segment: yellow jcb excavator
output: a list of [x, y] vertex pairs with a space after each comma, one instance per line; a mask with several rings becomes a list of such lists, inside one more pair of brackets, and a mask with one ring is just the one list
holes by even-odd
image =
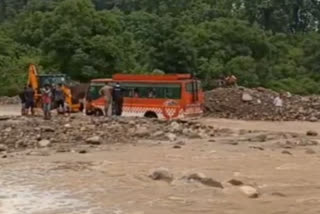
[[28, 84], [32, 87], [35, 92], [35, 101], [36, 107], [41, 108], [42, 104], [41, 97], [41, 93], [40, 89], [44, 87], [47, 84], [51, 85], [55, 85], [62, 84], [64, 93], [66, 98], [66, 102], [72, 112], [78, 112], [83, 110], [84, 105], [82, 101], [88, 88], [88, 84], [82, 84], [74, 83], [64, 74], [45, 74], [39, 75], [35, 65], [34, 64], [30, 64], [28, 72]]

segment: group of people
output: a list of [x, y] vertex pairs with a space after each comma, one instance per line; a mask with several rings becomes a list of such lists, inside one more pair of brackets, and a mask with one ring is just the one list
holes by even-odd
[[105, 100], [104, 113], [105, 116], [111, 116], [113, 115], [120, 116], [122, 115], [123, 101], [123, 89], [121, 88], [119, 83], [115, 83], [117, 84], [113, 87], [111, 84], [107, 83], [106, 84], [106, 85], [99, 90], [100, 95], [104, 96]]
[[[44, 119], [50, 119], [51, 117], [51, 110], [53, 106], [57, 108], [58, 113], [64, 113], [68, 112], [67, 106], [65, 104], [65, 95], [64, 93], [62, 84], [58, 84], [57, 86], [52, 86], [48, 84], [47, 84], [43, 87], [45, 88], [40, 89], [41, 97], [41, 101], [44, 115]], [[28, 114], [34, 115], [34, 109], [36, 105], [36, 102], [35, 91], [30, 84], [19, 94], [22, 106], [21, 113], [23, 115], [30, 115]]]
[[236, 87], [238, 86], [237, 81], [238, 83], [238, 78], [234, 75], [229, 75], [227, 76], [221, 76], [217, 81], [217, 86], [220, 87]]

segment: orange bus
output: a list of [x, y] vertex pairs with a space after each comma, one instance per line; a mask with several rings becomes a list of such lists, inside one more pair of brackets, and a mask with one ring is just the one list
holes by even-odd
[[87, 101], [86, 110], [87, 114], [94, 114], [103, 115], [103, 111], [105, 103], [104, 98], [99, 95], [99, 90], [107, 83], [112, 85], [119, 83], [123, 91], [124, 99], [122, 116], [135, 117], [150, 117], [162, 119], [167, 119], [182, 118], [192, 116], [198, 116], [203, 113], [204, 95], [200, 81], [195, 79], [189, 74], [159, 75], [145, 75], [123, 74], [115, 74], [112, 79], [98, 79], [92, 80], [87, 95]]

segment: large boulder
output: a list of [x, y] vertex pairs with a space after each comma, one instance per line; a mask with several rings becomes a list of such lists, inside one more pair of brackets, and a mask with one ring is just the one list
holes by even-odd
[[167, 182], [171, 182], [173, 179], [173, 174], [169, 172], [170, 171], [166, 168], [156, 168], [158, 169], [154, 169], [150, 171], [149, 176], [151, 179], [156, 180], [162, 180]]
[[86, 143], [94, 145], [100, 145], [102, 142], [102, 140], [100, 136], [94, 136], [86, 139]]
[[242, 101], [248, 102], [253, 100], [253, 97], [248, 93], [243, 93], [242, 96]]
[[134, 136], [143, 138], [144, 137], [149, 137], [151, 134], [150, 129], [149, 129], [146, 127], [138, 127], [135, 131]]
[[41, 147], [46, 147], [50, 146], [51, 142], [48, 140], [47, 140], [43, 139], [45, 140], [41, 140], [38, 142], [38, 146]]
[[204, 185], [212, 187], [219, 188], [223, 189], [224, 188], [221, 182], [215, 180], [211, 178], [205, 176], [204, 174], [200, 173], [191, 173], [191, 174], [183, 176], [182, 179], [185, 179], [191, 181], [195, 181], [199, 182]]
[[166, 136], [168, 140], [172, 142], [176, 140], [177, 138], [177, 136], [175, 134], [171, 133], [167, 133]]
[[259, 193], [257, 189], [251, 186], [242, 186], [238, 188], [240, 189], [240, 191], [250, 198], [257, 198], [259, 197]]
[[0, 152], [6, 151], [8, 148], [6, 145], [2, 144], [0, 144]]
[[307, 131], [306, 135], [309, 136], [318, 136], [318, 133], [316, 131], [310, 130], [308, 131]]

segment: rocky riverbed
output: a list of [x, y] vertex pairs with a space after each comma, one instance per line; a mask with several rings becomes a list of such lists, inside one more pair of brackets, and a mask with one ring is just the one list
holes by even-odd
[[315, 122], [320, 119], [320, 96], [303, 96], [293, 95], [289, 93], [282, 93], [283, 105], [282, 113], [277, 112], [273, 102], [275, 97], [280, 95], [277, 92], [263, 88], [258, 88], [250, 89], [242, 87], [236, 88], [220, 88], [209, 91], [206, 92], [206, 100], [205, 104], [206, 108], [206, 115], [212, 117], [235, 119], [251, 120], [276, 121], [282, 120], [283, 121], [310, 121]]

